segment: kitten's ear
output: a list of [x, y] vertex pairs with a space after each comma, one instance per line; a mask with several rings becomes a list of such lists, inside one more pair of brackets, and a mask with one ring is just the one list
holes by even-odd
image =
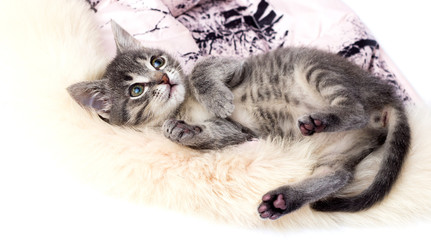
[[142, 48], [142, 47], [141, 43], [125, 30], [117, 23], [115, 21], [111, 20], [111, 26], [114, 37], [116, 44], [117, 50], [117, 54], [124, 52], [124, 51], [138, 49]]
[[109, 119], [110, 112], [112, 105], [112, 101], [110, 96], [107, 90], [107, 79], [103, 79], [101, 80], [80, 82], [72, 85], [67, 88], [67, 90], [74, 100], [82, 106], [95, 110], [100, 116], [106, 119]]

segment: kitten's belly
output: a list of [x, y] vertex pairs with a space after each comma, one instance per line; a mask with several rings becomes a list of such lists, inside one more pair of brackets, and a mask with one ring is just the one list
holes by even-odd
[[253, 132], [258, 133], [260, 132], [260, 124], [257, 123], [256, 120], [253, 115], [251, 109], [249, 109], [244, 106], [240, 105], [241, 106], [235, 105], [235, 107], [234, 111], [230, 117], [232, 117], [230, 118], [236, 122], [237, 122], [253, 131]]
[[260, 137], [275, 136], [287, 137], [289, 138], [302, 136], [297, 126], [297, 120], [299, 117], [299, 111], [292, 110], [289, 105], [285, 104], [266, 106], [268, 104], [263, 103], [258, 105], [251, 106], [235, 105], [235, 109], [231, 117], [233, 120], [250, 129]]

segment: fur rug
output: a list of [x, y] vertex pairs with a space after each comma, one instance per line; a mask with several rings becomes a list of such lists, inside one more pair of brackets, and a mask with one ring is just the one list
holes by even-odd
[[[431, 152], [428, 148], [431, 144], [429, 125], [431, 121], [431, 110], [426, 107], [411, 107], [410, 115], [413, 134], [413, 144], [401, 175], [394, 188], [385, 200], [371, 209], [358, 213], [319, 213], [305, 207], [276, 221], [262, 221], [256, 211], [262, 194], [282, 184], [297, 181], [310, 173], [310, 166], [314, 161], [311, 153], [319, 139], [289, 143], [261, 140], [222, 150], [202, 153], [178, 146], [151, 130], [138, 131], [110, 126], [76, 104], [66, 92], [66, 87], [75, 82], [100, 78], [108, 61], [100, 42], [99, 32], [86, 1], [51, 0], [1, 2], [0, 26], [4, 35], [0, 41], [2, 74], [7, 81], [1, 103], [8, 116], [14, 116], [8, 128], [17, 129], [13, 134], [21, 136], [43, 153], [37, 156], [51, 159], [73, 172], [81, 179], [108, 194], [121, 197], [137, 203], [156, 205], [190, 214], [196, 214], [217, 220], [244, 226], [277, 227], [286, 229], [304, 227], [349, 226], [384, 224], [402, 224], [423, 219], [431, 219]], [[371, 180], [378, 164], [378, 156], [370, 156], [358, 169], [355, 191], [364, 187]]]

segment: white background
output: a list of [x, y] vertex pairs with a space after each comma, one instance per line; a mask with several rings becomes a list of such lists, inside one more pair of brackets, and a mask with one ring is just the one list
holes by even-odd
[[396, 0], [392, 1], [386, 0], [343, 0], [348, 5], [355, 11], [377, 39], [379, 43], [389, 56], [395, 63], [414, 88], [422, 97], [426, 103], [431, 104], [431, 74], [429, 73], [431, 60], [431, 2], [424, 0], [410, 0], [404, 1]]
[[[306, 229], [299, 231], [279, 233], [267, 230], [253, 230], [215, 224], [203, 219], [193, 218], [164, 210], [132, 205], [121, 200], [109, 198], [78, 182], [61, 169], [52, 170], [52, 163], [45, 161], [33, 161], [30, 154], [33, 150], [17, 148], [9, 149], [11, 155], [17, 158], [16, 162], [6, 166], [1, 162], [0, 171], [0, 239], [187, 239], [191, 240], [198, 239], [309, 239], [313, 238], [324, 239], [378, 239], [382, 238], [401, 239], [427, 239], [431, 223], [417, 224], [400, 228], [378, 228], [360, 229], [341, 228], [325, 230]], [[430, 64], [431, 51], [430, 44], [431, 4], [427, 1], [411, 0], [407, 1], [345, 0], [347, 4], [353, 8], [369, 28], [384, 49], [427, 104], [431, 104]]]

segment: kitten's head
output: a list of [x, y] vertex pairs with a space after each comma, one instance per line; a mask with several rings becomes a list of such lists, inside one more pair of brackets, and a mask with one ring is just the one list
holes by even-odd
[[161, 123], [176, 111], [185, 98], [186, 91], [184, 83], [184, 75], [181, 70], [180, 64], [172, 57], [162, 50], [144, 48], [139, 41], [134, 38], [117, 24], [111, 20], [112, 29], [117, 47], [117, 55], [108, 66], [104, 78], [100, 80], [80, 82], [69, 86], [67, 90], [73, 98], [81, 105], [97, 112], [102, 118], [106, 119], [109, 123], [117, 125], [138, 125], [143, 124], [152, 125]]

